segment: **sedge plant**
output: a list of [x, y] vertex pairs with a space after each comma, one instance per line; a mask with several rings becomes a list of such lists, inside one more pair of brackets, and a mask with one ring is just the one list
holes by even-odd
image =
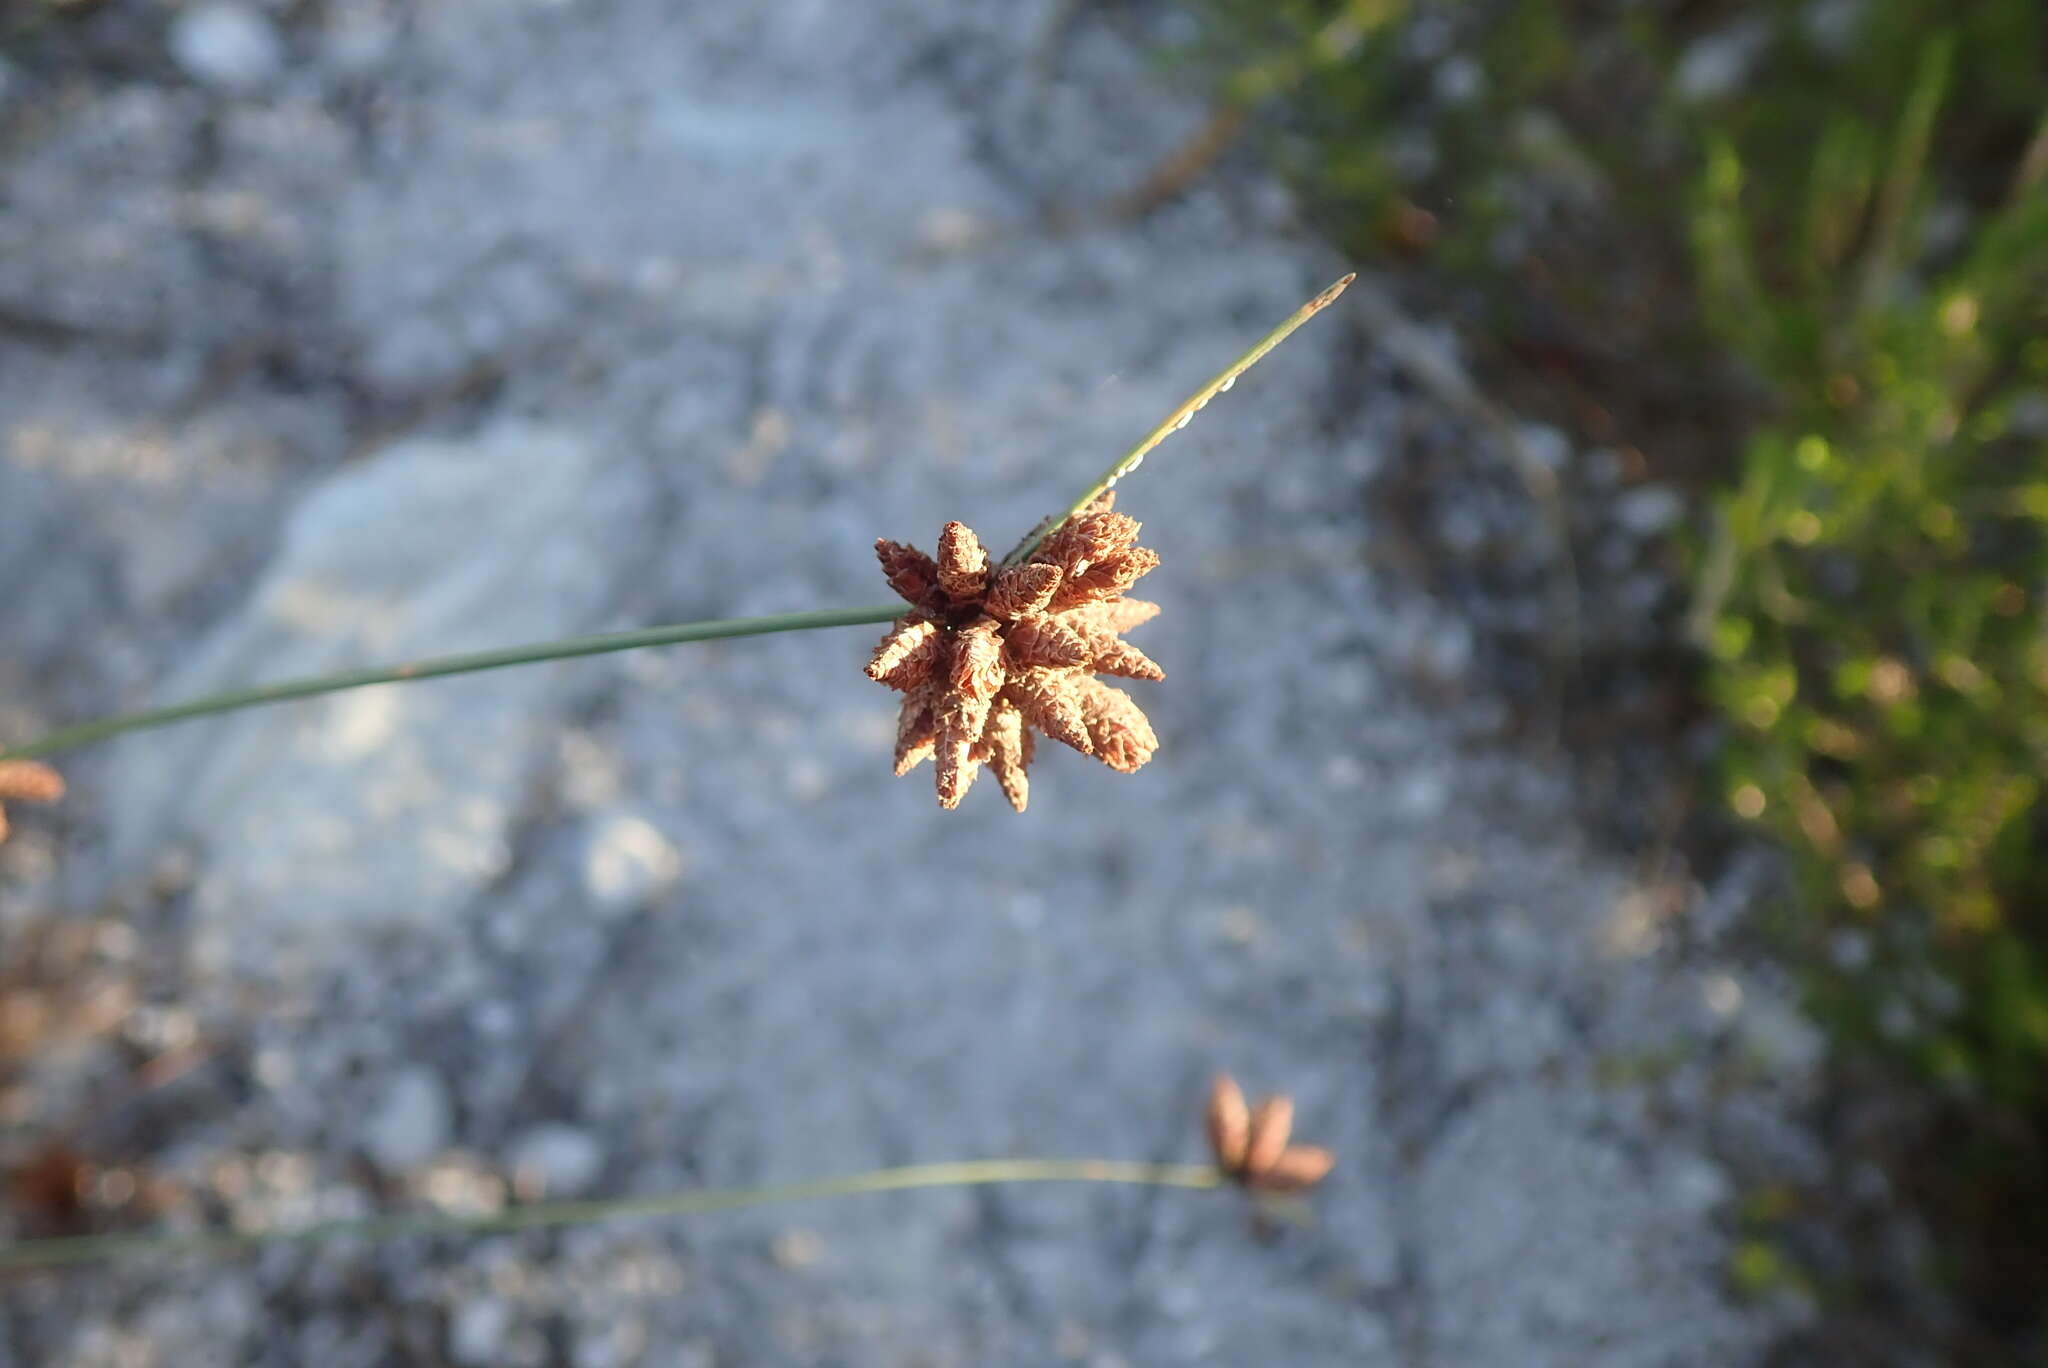
[[[1094, 670], [1157, 678], [1157, 666], [1114, 638], [1134, 610], [1121, 590], [1158, 559], [1132, 546], [1137, 524], [1108, 508], [1109, 494], [1150, 452], [1350, 285], [1348, 274], [1311, 299], [1196, 392], [1053, 517], [1033, 529], [998, 563], [960, 523], [950, 524], [936, 560], [887, 540], [877, 545], [887, 579], [911, 605], [817, 610], [672, 625], [362, 668], [242, 688], [149, 709], [80, 722], [0, 749], [0, 800], [57, 801], [64, 785], [46, 758], [105, 740], [193, 719], [366, 687], [402, 684], [555, 660], [710, 640], [891, 622], [895, 625], [869, 664], [870, 676], [904, 690], [907, 743], [898, 744], [899, 773], [908, 751], [939, 752], [941, 802], [953, 807], [980, 764], [991, 762], [1019, 810], [1032, 725], [1122, 770], [1135, 769], [1151, 751], [1134, 739], [1144, 720], [1115, 710], [1106, 719]], [[24, 1240], [0, 1246], [0, 1269], [63, 1266], [140, 1255], [221, 1256], [275, 1243], [499, 1233], [622, 1219], [700, 1215], [752, 1206], [926, 1188], [1058, 1182], [1208, 1189], [1234, 1184], [1266, 1202], [1313, 1187], [1335, 1162], [1327, 1150], [1291, 1144], [1292, 1103], [1278, 1095], [1249, 1110], [1234, 1082], [1220, 1076], [1210, 1096], [1206, 1122], [1214, 1163], [1175, 1165], [1092, 1159], [1002, 1159], [924, 1164], [770, 1186], [600, 1200], [527, 1202], [487, 1214], [416, 1212], [274, 1229], [112, 1233]]]

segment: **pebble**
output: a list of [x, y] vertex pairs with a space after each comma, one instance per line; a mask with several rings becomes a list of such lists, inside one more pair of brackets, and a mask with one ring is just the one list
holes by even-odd
[[1679, 1156], [1671, 1161], [1665, 1176], [1665, 1188], [1674, 1207], [1696, 1220], [1704, 1219], [1724, 1205], [1733, 1193], [1733, 1184], [1725, 1168], [1708, 1158], [1696, 1154]]
[[1789, 1005], [1768, 996], [1751, 995], [1742, 1015], [1740, 1030], [1746, 1052], [1772, 1076], [1782, 1079], [1795, 1079], [1807, 1076], [1818, 1067], [1825, 1053], [1827, 1043], [1816, 1028]]
[[1680, 58], [1674, 77], [1675, 88], [1683, 98], [1694, 101], [1712, 100], [1732, 93], [1744, 83], [1760, 57], [1771, 35], [1770, 27], [1760, 22], [1742, 21], [1692, 43]]
[[182, 10], [171, 23], [168, 40], [171, 56], [186, 74], [201, 84], [228, 93], [249, 93], [271, 82], [282, 70], [285, 55], [281, 40], [267, 18], [257, 10], [226, 0]]
[[373, 1161], [387, 1171], [404, 1171], [427, 1161], [447, 1145], [453, 1127], [453, 1106], [446, 1086], [436, 1072], [421, 1065], [399, 1069], [389, 1080], [363, 1128], [363, 1147]]
[[1562, 430], [1547, 424], [1530, 422], [1521, 424], [1518, 433], [1522, 457], [1539, 468], [1553, 472], [1562, 470], [1570, 461], [1572, 450], [1570, 439]]
[[532, 1195], [551, 1197], [574, 1196], [587, 1192], [602, 1171], [605, 1155], [601, 1142], [586, 1130], [560, 1123], [545, 1123], [521, 1133], [508, 1148], [507, 1163], [522, 1194], [532, 1188]]
[[1432, 92], [1439, 101], [1448, 104], [1461, 105], [1471, 103], [1484, 93], [1487, 81], [1483, 66], [1466, 54], [1457, 54], [1440, 64], [1432, 77]]
[[322, 45], [327, 67], [338, 76], [363, 77], [371, 75], [389, 61], [402, 32], [395, 18], [372, 12], [347, 11], [335, 17]]
[[1614, 515], [1619, 525], [1634, 536], [1648, 538], [1664, 533], [1680, 521], [1685, 511], [1684, 498], [1670, 486], [1652, 484], [1640, 486], [1621, 493], [1614, 499]]
[[494, 1297], [480, 1297], [465, 1303], [456, 1310], [450, 1319], [448, 1352], [455, 1362], [467, 1365], [491, 1365], [501, 1361], [503, 1345], [513, 1320], [513, 1308], [504, 1300]]
[[675, 881], [683, 869], [680, 854], [664, 834], [645, 818], [624, 810], [602, 814], [592, 822], [584, 851], [584, 882], [589, 893], [607, 909], [614, 910], [635, 906]]
[[636, 1319], [602, 1319], [579, 1330], [574, 1339], [571, 1354], [572, 1368], [622, 1368], [643, 1360], [647, 1346], [647, 1332], [644, 1323]]

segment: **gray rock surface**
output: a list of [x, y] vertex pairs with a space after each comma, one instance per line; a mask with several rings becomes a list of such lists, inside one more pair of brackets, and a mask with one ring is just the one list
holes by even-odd
[[557, 1123], [539, 1125], [517, 1137], [509, 1148], [506, 1161], [515, 1185], [537, 1196], [572, 1197], [586, 1194], [604, 1166], [602, 1141], [584, 1129]]
[[370, 1158], [386, 1171], [401, 1172], [427, 1162], [447, 1144], [452, 1131], [452, 1109], [447, 1086], [431, 1068], [410, 1065], [392, 1074], [383, 1085], [382, 1094], [363, 1122], [362, 1146]]
[[170, 23], [168, 38], [169, 52], [183, 70], [196, 81], [231, 93], [246, 93], [258, 90], [276, 77], [284, 61], [282, 42], [262, 11], [228, 0], [212, 1], [179, 8]]
[[[115, 863], [142, 866], [173, 842], [196, 846], [195, 950], [255, 970], [285, 949], [304, 950], [396, 925], [439, 925], [512, 862], [512, 830], [544, 753], [561, 695], [562, 667], [543, 666], [474, 678], [461, 687], [379, 687], [127, 740], [106, 779]], [[417, 438], [345, 467], [306, 492], [274, 557], [239, 612], [201, 640], [163, 689], [165, 699], [201, 696], [243, 684], [569, 635], [601, 622], [638, 556], [648, 554], [647, 489], [594, 442], [518, 423], [490, 426], [458, 443]], [[629, 844], [608, 854], [600, 875], [613, 882], [636, 876]]]
[[[151, 1262], [9, 1289], [0, 1337], [19, 1361], [78, 1363], [966, 1363], [1725, 1364], [1754, 1358], [1778, 1321], [1728, 1293], [1722, 1059], [1764, 989], [1727, 996], [1722, 952], [1655, 908], [1686, 900], [1578, 831], [1569, 774], [1499, 734], [1500, 707], [1464, 678], [1471, 631], [1373, 568], [1366, 488], [1408, 441], [1480, 442], [1468, 416], [1411, 390], [1340, 306], [1176, 436], [1123, 495], [1165, 563], [1146, 586], [1167, 610], [1139, 639], [1170, 677], [1140, 690], [1164, 745], [1135, 778], [1046, 747], [1023, 818], [986, 791], [944, 814], [923, 774], [888, 776], [893, 700], [859, 675], [871, 630], [764, 637], [382, 690], [172, 729], [76, 756], [56, 853], [32, 831], [0, 852], [5, 918], [119, 908], [164, 1000], [198, 1021], [206, 1060], [94, 1132], [132, 1162], [183, 1175], [239, 1222], [311, 1220], [405, 1202], [488, 1210], [546, 1126], [599, 1141], [607, 1184], [632, 1193], [791, 1180], [899, 1163], [1000, 1155], [1199, 1159], [1194, 1111], [1213, 1070], [1297, 1097], [1300, 1133], [1342, 1156], [1307, 1225], [1256, 1231], [1232, 1195], [1057, 1187], [926, 1192], [545, 1234], [281, 1248], [239, 1263]], [[65, 115], [10, 123], [1, 236], [0, 724], [19, 728], [306, 670], [654, 622], [880, 602], [873, 537], [925, 542], [952, 516], [1006, 545], [1340, 266], [1303, 238], [1275, 187], [1230, 168], [1147, 220], [1048, 230], [1044, 212], [1121, 193], [1201, 122], [1200, 106], [1163, 85], [1133, 10], [1043, 4], [445, 3], [413, 10], [334, 0], [295, 19], [309, 69], [242, 100], [88, 72]], [[1745, 1144], [1800, 1154], [1791, 1076], [1743, 1091]]]

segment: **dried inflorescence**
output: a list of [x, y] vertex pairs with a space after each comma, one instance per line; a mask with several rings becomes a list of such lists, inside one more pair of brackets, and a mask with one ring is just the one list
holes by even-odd
[[0, 840], [5, 840], [9, 829], [4, 803], [15, 800], [52, 804], [64, 796], [65, 786], [61, 776], [51, 767], [38, 761], [22, 759], [0, 760]]
[[886, 579], [912, 607], [879, 643], [865, 673], [904, 694], [894, 761], [899, 776], [929, 756], [936, 760], [938, 797], [943, 808], [956, 808], [984, 764], [993, 770], [1012, 807], [1024, 811], [1036, 731], [1129, 774], [1156, 751], [1157, 737], [1130, 696], [1096, 679], [1098, 673], [1157, 681], [1163, 670], [1120, 635], [1156, 615], [1158, 605], [1124, 597], [1126, 589], [1159, 563], [1156, 553], [1135, 545], [1139, 523], [1112, 510], [1108, 495], [1046, 536], [1030, 559], [1009, 568], [995, 567], [974, 533], [958, 521], [945, 525], [937, 558], [884, 538], [875, 545]]
[[1269, 1096], [1250, 1109], [1240, 1088], [1228, 1074], [1218, 1074], [1213, 1084], [1205, 1116], [1208, 1139], [1218, 1168], [1233, 1181], [1250, 1191], [1277, 1194], [1300, 1192], [1320, 1182], [1334, 1166], [1334, 1154], [1321, 1147], [1289, 1144], [1293, 1119], [1293, 1101], [1284, 1095]]

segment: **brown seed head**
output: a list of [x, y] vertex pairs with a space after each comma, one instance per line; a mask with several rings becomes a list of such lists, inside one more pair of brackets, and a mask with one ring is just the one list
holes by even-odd
[[869, 677], [903, 693], [894, 762], [899, 775], [928, 757], [936, 760], [938, 797], [946, 808], [958, 805], [982, 767], [993, 768], [1010, 803], [1021, 812], [1029, 795], [1026, 774], [1039, 732], [1126, 773], [1139, 768], [1157, 750], [1157, 739], [1134, 699], [1095, 680], [1096, 673], [1143, 679], [1163, 679], [1162, 668], [1119, 635], [1156, 615], [1157, 605], [1123, 598], [1123, 591], [1157, 564], [1156, 554], [1135, 545], [1139, 523], [1113, 511], [1107, 495], [1048, 536], [1028, 562], [996, 568], [978, 537], [960, 522], [945, 525], [936, 558], [884, 538], [875, 544], [884, 577], [911, 606], [877, 645], [865, 669]]
[[1277, 1194], [1300, 1192], [1320, 1182], [1334, 1168], [1335, 1156], [1323, 1147], [1289, 1144], [1293, 1120], [1293, 1104], [1286, 1095], [1264, 1098], [1256, 1108], [1247, 1109], [1244, 1095], [1227, 1073], [1214, 1079], [1205, 1115], [1205, 1128], [1218, 1168], [1233, 1181], [1251, 1192]]

